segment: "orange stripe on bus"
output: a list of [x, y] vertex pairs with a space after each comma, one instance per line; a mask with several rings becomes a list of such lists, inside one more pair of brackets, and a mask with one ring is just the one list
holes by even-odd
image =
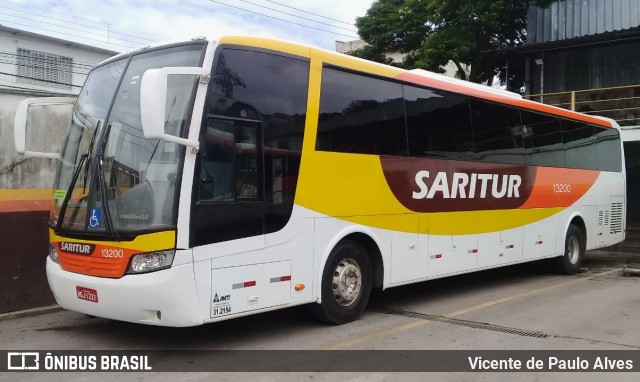
[[576, 201], [586, 194], [596, 181], [601, 171], [593, 170], [565, 169], [561, 168], [539, 167], [537, 171], [535, 183], [532, 191], [527, 201], [519, 209], [535, 208], [558, 207], [565, 207], [573, 205]]
[[395, 77], [400, 80], [444, 90], [468, 95], [498, 102], [539, 112], [546, 113], [581, 121], [607, 128], [612, 128], [611, 124], [601, 119], [587, 115], [552, 106], [523, 99], [512, 98], [489, 92], [439, 80], [425, 77], [411, 73], [401, 73]]
[[[55, 243], [58, 249], [60, 265], [63, 269], [71, 272], [101, 277], [118, 278], [124, 276], [131, 257], [143, 252], [139, 250], [116, 247], [107, 245], [97, 244], [94, 251], [90, 256], [67, 253], [60, 248], [60, 243]], [[103, 257], [101, 253], [114, 254], [117, 256]]]

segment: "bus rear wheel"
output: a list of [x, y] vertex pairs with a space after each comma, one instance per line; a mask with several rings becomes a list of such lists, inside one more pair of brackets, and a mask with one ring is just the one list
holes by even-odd
[[321, 320], [328, 323], [337, 325], [354, 321], [360, 316], [366, 307], [371, 293], [372, 281], [372, 274], [371, 265], [366, 251], [362, 245], [355, 241], [347, 239], [339, 243], [332, 251], [328, 258], [322, 275], [321, 292], [321, 304], [313, 305], [314, 314]]
[[564, 255], [555, 259], [555, 268], [560, 273], [571, 275], [578, 273], [581, 269], [584, 258], [586, 245], [585, 246], [584, 234], [576, 225], [571, 224], [568, 229], [566, 234], [565, 241]]

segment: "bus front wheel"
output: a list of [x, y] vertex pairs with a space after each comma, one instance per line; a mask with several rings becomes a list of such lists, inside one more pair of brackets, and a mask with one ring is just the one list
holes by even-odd
[[572, 224], [569, 227], [566, 234], [565, 241], [564, 255], [555, 259], [555, 265], [558, 272], [561, 273], [571, 275], [578, 273], [581, 269], [584, 258], [586, 245], [585, 246], [584, 234], [578, 227]]
[[315, 315], [321, 320], [328, 323], [337, 325], [354, 321], [360, 316], [366, 307], [371, 293], [372, 281], [372, 274], [371, 265], [365, 248], [355, 241], [347, 239], [341, 242], [333, 249], [328, 258], [322, 275], [321, 292], [321, 304], [312, 305]]

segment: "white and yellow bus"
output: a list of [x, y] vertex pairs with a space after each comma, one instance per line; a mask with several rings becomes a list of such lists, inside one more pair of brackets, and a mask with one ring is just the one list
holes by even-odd
[[[586, 250], [611, 245], [624, 240], [625, 208], [625, 176], [619, 127], [612, 121], [528, 101], [517, 95], [446, 78], [423, 71], [408, 71], [306, 46], [260, 38], [225, 37], [216, 42], [203, 39], [153, 46], [113, 57], [94, 68], [77, 98], [61, 152], [53, 199], [47, 272], [50, 287], [61, 307], [95, 316], [152, 325], [191, 326], [302, 304], [311, 304], [321, 319], [336, 324], [354, 321], [365, 309], [372, 288], [385, 288], [551, 257], [563, 273], [578, 273]], [[22, 103], [16, 119], [16, 146], [25, 153], [24, 137], [30, 111], [41, 102], [33, 98]]]

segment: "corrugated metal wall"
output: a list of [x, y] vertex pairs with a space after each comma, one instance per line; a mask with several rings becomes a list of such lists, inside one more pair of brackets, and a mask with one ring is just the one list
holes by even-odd
[[[544, 52], [544, 62], [545, 68], [544, 93], [572, 90], [606, 88], [636, 84], [640, 84], [640, 40], [631, 40], [617, 43], [578, 47], [572, 49], [548, 51]], [[536, 68], [534, 74], [536, 83], [539, 83], [539, 68]]]
[[640, 25], [640, 0], [563, 0], [551, 4], [548, 8], [543, 9], [535, 5], [530, 6], [528, 15], [527, 44], [534, 44], [567, 39], [589, 35], [632, 28]]

